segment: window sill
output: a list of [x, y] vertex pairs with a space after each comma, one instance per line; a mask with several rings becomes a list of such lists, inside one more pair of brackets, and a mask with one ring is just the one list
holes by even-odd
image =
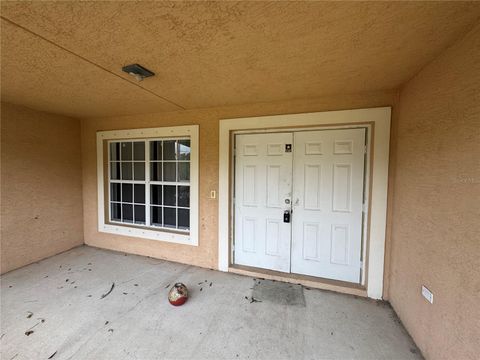
[[101, 232], [132, 237], [135, 237], [153, 240], [176, 243], [188, 245], [198, 246], [198, 242], [194, 241], [190, 234], [185, 234], [163, 230], [154, 230], [125, 226], [109, 224], [105, 224], [99, 227], [99, 231]]

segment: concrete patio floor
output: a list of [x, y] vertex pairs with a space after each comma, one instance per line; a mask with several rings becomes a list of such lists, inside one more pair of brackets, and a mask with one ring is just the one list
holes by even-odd
[[[146, 359], [420, 359], [421, 354], [388, 304], [352, 296], [305, 288], [300, 286], [257, 279], [144, 257], [108, 251], [83, 246], [3, 275], [1, 279], [1, 359]], [[167, 300], [168, 287], [179, 281], [184, 282], [190, 290], [190, 299], [182, 307], [172, 307]], [[111, 287], [113, 282], [116, 286], [108, 296], [101, 298]]]

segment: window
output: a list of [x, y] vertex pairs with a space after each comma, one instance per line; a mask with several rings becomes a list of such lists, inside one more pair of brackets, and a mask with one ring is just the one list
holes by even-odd
[[109, 185], [110, 221], [148, 227], [158, 227], [183, 231], [188, 231], [190, 226], [189, 216], [190, 212], [190, 138], [170, 138], [164, 139], [125, 141], [109, 141]]
[[197, 245], [198, 194], [198, 126], [182, 126], [171, 128], [143, 129], [100, 132], [97, 135], [97, 148], [99, 152], [99, 231], [160, 240], [192, 244]]

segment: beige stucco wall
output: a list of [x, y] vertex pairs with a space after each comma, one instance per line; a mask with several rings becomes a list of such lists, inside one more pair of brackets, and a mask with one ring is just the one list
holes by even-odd
[[[464, 38], [423, 69], [419, 74], [405, 85], [400, 93], [397, 134], [391, 238], [391, 274], [389, 290], [390, 301], [409, 332], [425, 356], [430, 359], [478, 359], [480, 352], [480, 24]], [[421, 284], [425, 285], [434, 293], [434, 304], [429, 304], [421, 295]]]
[[80, 133], [80, 125], [78, 120], [31, 110], [27, 108], [2, 102], [1, 108], [1, 272], [3, 273], [64, 251], [83, 243]]
[[[218, 199], [210, 199], [210, 190], [218, 190], [218, 143], [219, 119], [230, 118], [334, 110], [386, 106], [392, 106], [396, 98], [396, 91], [380, 92], [352, 95], [325, 97], [317, 99], [249, 105], [201, 110], [134, 116], [82, 119], [83, 188], [84, 202], [84, 231], [85, 243], [89, 245], [144, 255], [211, 268], [218, 268]], [[97, 232], [97, 186], [96, 163], [96, 131], [103, 130], [171, 126], [189, 124], [200, 124], [200, 184], [199, 195], [200, 217], [199, 221], [200, 233], [198, 247], [189, 246], [102, 233]]]

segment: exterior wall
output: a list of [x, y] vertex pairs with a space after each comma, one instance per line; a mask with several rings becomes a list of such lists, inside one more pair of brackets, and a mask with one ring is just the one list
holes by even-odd
[[[480, 171], [480, 25], [427, 66], [401, 89], [397, 129], [396, 162], [391, 237], [391, 273], [389, 293], [391, 303], [422, 352], [428, 359], [478, 359], [480, 351]], [[421, 295], [421, 287], [424, 283], [434, 294], [434, 304], [428, 303]]]
[[1, 273], [6, 272], [67, 250], [83, 243], [82, 218], [80, 127], [78, 120], [35, 111], [23, 107], [2, 102], [1, 107]]
[[[336, 110], [386, 106], [392, 106], [396, 98], [396, 92], [392, 91], [381, 92], [275, 103], [268, 103], [211, 109], [134, 116], [82, 119], [83, 189], [84, 199], [84, 233], [85, 243], [89, 245], [159, 258], [210, 268], [218, 268], [218, 206], [217, 199], [209, 199], [211, 189], [218, 191], [218, 161], [219, 119], [229, 118]], [[97, 185], [96, 162], [96, 132], [102, 130], [171, 126], [200, 124], [200, 151], [199, 228], [199, 246], [195, 247], [151, 240], [147, 240], [97, 232]]]

